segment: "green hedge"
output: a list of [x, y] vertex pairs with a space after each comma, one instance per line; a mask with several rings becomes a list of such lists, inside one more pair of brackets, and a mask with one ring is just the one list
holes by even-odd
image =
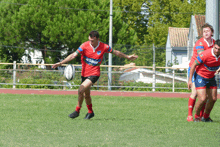
[[[77, 71], [74, 80], [68, 81], [71, 85], [71, 86], [66, 85], [64, 86], [48, 86], [55, 84], [60, 85], [64, 85], [66, 80], [62, 72], [47, 71], [45, 70], [40, 71], [36, 69], [30, 69], [35, 71], [33, 71], [17, 72], [16, 78], [20, 80], [16, 83], [18, 84], [25, 84], [25, 85], [20, 85], [16, 85], [16, 88], [35, 89], [77, 89], [80, 87], [75, 85], [81, 85], [81, 73]], [[117, 87], [112, 87], [112, 90], [129, 91], [152, 91], [152, 83], [134, 82], [135, 81], [123, 82], [119, 81], [119, 78], [122, 73], [120, 74], [112, 74], [112, 85]], [[108, 76], [106, 72], [105, 74], [101, 74], [100, 78], [99, 79], [94, 85], [91, 89], [94, 90], [108, 90], [108, 87], [97, 87], [100, 86], [108, 86]], [[155, 91], [162, 92], [172, 92], [173, 83], [160, 84], [162, 83], [156, 83], [156, 86]], [[12, 72], [7, 74], [6, 72], [1, 72], [0, 75], [1, 76], [0, 81], [2, 83], [13, 83], [12, 76]], [[186, 89], [187, 87], [187, 83], [175, 83], [175, 88], [186, 88], [184, 89], [175, 89], [175, 92], [190, 92], [190, 90]], [[0, 87], [5, 88], [12, 88], [12, 85], [0, 85]], [[130, 87], [118, 87], [120, 86], [132, 86]], [[30, 84], [39, 84], [40, 85], [33, 85]]]

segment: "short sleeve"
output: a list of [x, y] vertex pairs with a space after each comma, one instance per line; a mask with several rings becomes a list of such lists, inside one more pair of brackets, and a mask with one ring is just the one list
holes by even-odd
[[112, 53], [113, 51], [113, 50], [109, 45], [105, 44], [106, 52], [108, 53]]
[[79, 45], [81, 46], [77, 49], [76, 53], [79, 54], [77, 53], [81, 54], [82, 54], [82, 53], [84, 49], [85, 43], [81, 44], [83, 45]]

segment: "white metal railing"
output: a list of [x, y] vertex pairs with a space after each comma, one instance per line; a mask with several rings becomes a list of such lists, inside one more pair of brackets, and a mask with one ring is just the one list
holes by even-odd
[[[122, 75], [122, 74], [126, 75], [126, 73], [134, 74], [135, 73], [136, 73], [140, 79], [140, 75], [148, 74], [148, 77], [143, 77], [143, 79], [150, 81], [151, 84], [152, 82], [152, 86], [144, 87], [146, 86], [133, 86], [113, 85], [115, 84], [110, 85], [112, 89], [113, 88], [151, 88], [153, 93], [157, 88], [172, 89], [172, 92], [175, 92], [175, 89], [187, 89], [187, 87], [183, 87], [175, 88], [175, 83], [182, 82], [187, 82], [187, 73], [181, 73], [184, 77], [177, 76], [181, 74], [179, 73], [174, 72], [179, 69], [175, 68], [167, 67], [158, 67], [152, 66], [154, 67], [146, 66], [123, 66], [113, 65], [110, 67], [117, 68], [128, 68], [143, 69], [141, 70], [136, 70], [138, 71], [133, 70], [129, 72], [123, 71], [125, 70], [117, 71], [111, 71], [112, 74], [118, 74]], [[12, 85], [13, 88], [16, 88], [16, 86], [21, 85], [27, 85], [34, 86], [32, 85], [50, 86], [54, 86], [54, 87], [58, 86], [67, 87], [71, 87], [75, 86], [76, 87], [80, 85], [81, 84], [74, 84], [74, 82], [68, 82], [64, 80], [63, 80], [61, 84], [55, 84], [57, 83], [51, 84], [33, 84], [35, 83], [23, 84], [18, 82], [17, 75], [18, 72], [29, 72], [33, 71], [38, 72], [43, 72], [47, 71], [54, 72], [60, 72], [57, 70], [44, 70], [40, 69], [34, 70], [18, 69], [19, 66], [30, 66], [28, 65], [35, 66], [52, 66], [52, 64], [32, 64], [16, 63], [15, 61], [12, 63], [0, 63], [0, 65], [12, 65], [12, 69], [0, 69], [0, 71], [12, 71], [12, 83], [4, 83], [0, 82], [0, 85]], [[172, 87], [157, 87], [156, 84], [160, 79], [164, 79], [165, 82], [169, 79], [170, 83], [172, 83]], [[156, 71], [156, 69], [168, 69], [172, 70], [172, 73], [165, 73]], [[103, 87], [107, 88], [110, 86], [108, 85], [102, 85], [98, 84], [101, 83], [98, 81], [94, 86], [98, 88], [102, 88]], [[101, 70], [102, 74], [106, 74], [110, 71], [102, 71]], [[128, 75], [128, 79], [123, 81], [129, 81], [131, 77], [131, 76]], [[102, 65], [99, 67], [108, 67], [108, 65]], [[77, 71], [79, 75], [81, 71]], [[73, 65], [76, 66], [82, 66], [80, 65]], [[99, 80], [102, 78], [101, 76]], [[68, 64], [64, 65], [65, 66]]]

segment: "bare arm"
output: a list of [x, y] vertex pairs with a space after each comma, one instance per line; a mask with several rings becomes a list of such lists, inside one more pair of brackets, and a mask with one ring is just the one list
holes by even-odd
[[219, 73], [220, 71], [220, 66], [217, 71], [216, 69], [215, 75]]
[[62, 65], [63, 64], [68, 62], [74, 59], [77, 55], [77, 53], [75, 52], [66, 57], [63, 61], [56, 63], [51, 67], [53, 68], [57, 68], [57, 67]]
[[137, 58], [138, 56], [134, 54], [132, 55], [127, 55], [117, 50], [113, 50], [113, 54], [119, 57], [124, 58], [131, 60], [133, 60]]

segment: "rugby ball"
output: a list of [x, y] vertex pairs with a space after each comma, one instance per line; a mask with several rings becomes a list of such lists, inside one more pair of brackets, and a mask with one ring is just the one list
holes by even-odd
[[64, 77], [65, 75], [66, 80], [70, 81], [71, 80], [75, 77], [75, 67], [73, 65], [69, 64], [65, 67], [64, 73]]

